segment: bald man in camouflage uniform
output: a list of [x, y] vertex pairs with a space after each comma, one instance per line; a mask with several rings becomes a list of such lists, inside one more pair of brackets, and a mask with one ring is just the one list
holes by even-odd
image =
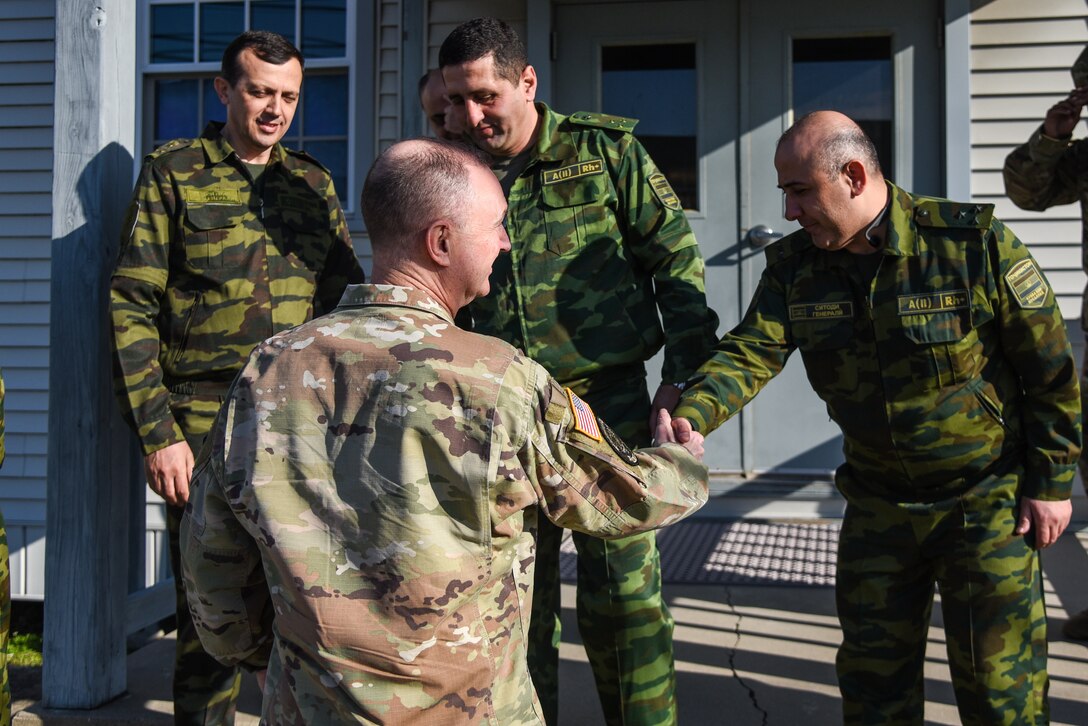
[[348, 283], [363, 280], [329, 172], [305, 153], [287, 150], [279, 142], [290, 126], [302, 81], [302, 56], [287, 40], [273, 33], [249, 32], [232, 42], [224, 54], [222, 74], [214, 83], [227, 112], [227, 125], [211, 123], [200, 138], [168, 142], [146, 158], [134, 194], [110, 290], [115, 351], [115, 385], [123, 411], [141, 440], [149, 486], [166, 499], [172, 561], [177, 589], [177, 656], [174, 679], [176, 723], [232, 723], [240, 680], [236, 668], [224, 667], [203, 652], [189, 616], [178, 568], [177, 532], [196, 452], [210, 429], [227, 388], [257, 342], [332, 309]]
[[810, 382], [843, 432], [845, 461], [836, 473], [836, 485], [847, 501], [839, 542], [836, 596], [843, 636], [837, 666], [846, 724], [922, 724], [923, 720], [923, 664], [935, 581], [940, 589], [949, 661], [961, 720], [965, 724], [1047, 724], [1046, 624], [1038, 550], [1053, 544], [1070, 519], [1069, 497], [1082, 441], [1076, 367], [1052, 289], [1024, 244], [992, 215], [992, 206], [963, 204], [911, 194], [883, 180], [873, 144], [851, 120], [834, 112], [818, 112], [800, 120], [781, 139], [775, 159], [787, 217], [804, 227], [767, 249], [767, 266], [744, 319], [718, 343], [713, 358], [700, 368], [675, 411], [705, 434], [736, 413], [781, 371], [792, 351], [799, 349]]
[[[1043, 123], [1026, 143], [1016, 148], [1006, 159], [1003, 172], [1007, 196], [1021, 209], [1043, 211], [1053, 206], [1080, 202], [1082, 217], [1082, 267], [1088, 274], [1088, 137], [1073, 141], [1072, 133], [1088, 100], [1088, 47], [1077, 59], [1071, 70], [1076, 87], [1068, 97], [1050, 108]], [[1061, 631], [1068, 639], [1088, 641], [1088, 608], [1068, 618]], [[1088, 409], [1088, 355], [1085, 355], [1081, 376], [1082, 410]], [[1088, 287], [1082, 299], [1081, 325], [1088, 340]], [[1082, 484], [1088, 489], [1088, 456], [1081, 456], [1080, 465]]]
[[[715, 338], [717, 319], [706, 303], [703, 259], [680, 204], [665, 178], [632, 133], [636, 121], [599, 114], [562, 115], [535, 101], [536, 79], [519, 38], [507, 24], [492, 18], [480, 18], [457, 27], [444, 42], [438, 55], [455, 122], [465, 123], [473, 142], [490, 155], [509, 202], [508, 228], [513, 251], [497, 261], [491, 280], [491, 294], [469, 307], [474, 330], [503, 338], [546, 367], [552, 375], [590, 402], [628, 443], [649, 444], [651, 412], [676, 405], [680, 383], [704, 360]], [[577, 606], [579, 627], [608, 724], [665, 724], [677, 721], [672, 639], [673, 622], [663, 598], [658, 554], [653, 533], [614, 542], [573, 534], [578, 558]], [[541, 530], [530, 667], [550, 725], [558, 716], [559, 570], [560, 530], [544, 525]], [[663, 383], [651, 404], [644, 363], [664, 345]]]
[[[599, 536], [619, 536], [676, 521], [706, 502], [707, 488], [701, 438], [639, 451], [630, 451], [584, 401], [507, 343], [458, 329], [452, 318], [465, 303], [487, 291], [492, 261], [510, 245], [502, 224], [507, 203], [489, 168], [465, 146], [420, 139], [397, 144], [376, 161], [364, 187], [364, 213], [373, 248], [373, 285], [350, 286], [333, 314], [272, 338], [256, 349], [227, 399], [206, 462], [197, 467], [192, 501], [183, 524], [184, 563], [191, 608], [205, 643], [217, 656], [258, 669], [269, 663], [262, 724], [404, 723], [508, 726], [543, 722], [526, 666], [525, 644], [533, 585], [535, 527], [541, 518]], [[662, 415], [658, 439], [672, 440], [667, 414]]]

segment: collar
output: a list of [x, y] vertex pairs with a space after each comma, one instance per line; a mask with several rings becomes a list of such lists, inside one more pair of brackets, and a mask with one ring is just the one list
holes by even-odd
[[440, 318], [452, 325], [454, 320], [444, 306], [429, 293], [419, 289], [392, 285], [362, 284], [348, 284], [336, 309], [370, 306], [404, 307], [422, 311]]
[[885, 254], [892, 254], [898, 256], [917, 256], [917, 230], [914, 220], [914, 199], [909, 193], [886, 180], [889, 190], [889, 196], [887, 234], [883, 250]]
[[529, 161], [553, 162], [566, 160], [577, 155], [577, 148], [569, 131], [560, 130], [560, 126], [567, 117], [555, 112], [546, 103], [536, 101], [535, 106], [541, 118], [541, 124], [535, 144], [533, 158]]
[[[205, 128], [200, 138], [209, 166], [223, 163], [229, 158], [238, 158], [236, 152], [227, 140], [222, 136], [222, 130], [225, 125], [223, 122], [211, 121]], [[285, 150], [281, 143], [277, 143], [272, 149], [269, 162], [269, 166], [283, 161], [286, 155]]]

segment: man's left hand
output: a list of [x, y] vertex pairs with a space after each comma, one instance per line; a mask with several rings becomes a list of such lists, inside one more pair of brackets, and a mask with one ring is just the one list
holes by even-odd
[[653, 398], [648, 421], [648, 426], [652, 436], [657, 428], [659, 410], [663, 409], [671, 414], [678, 403], [681, 395], [680, 389], [668, 383], [663, 383], [658, 388]]
[[1023, 497], [1020, 502], [1017, 527], [1015, 533], [1019, 535], [1024, 535], [1034, 530], [1035, 548], [1040, 549], [1045, 548], [1055, 543], [1067, 526], [1071, 518], [1072, 506], [1070, 500], [1058, 501], [1046, 501]]

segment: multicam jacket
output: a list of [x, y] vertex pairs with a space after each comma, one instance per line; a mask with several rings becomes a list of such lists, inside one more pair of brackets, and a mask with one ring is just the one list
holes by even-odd
[[185, 439], [170, 409], [170, 393], [189, 394], [225, 390], [255, 344], [277, 332], [288, 329], [333, 308], [348, 283], [362, 281], [361, 271], [329, 173], [309, 156], [276, 145], [263, 176], [263, 193], [256, 193], [247, 171], [214, 122], [196, 140], [176, 140], [161, 147], [146, 158], [129, 208], [118, 261], [111, 282], [111, 310], [115, 351], [115, 387], [121, 406], [140, 437], [145, 454]]
[[[1006, 159], [1003, 171], [1006, 194], [1020, 208], [1033, 211], [1043, 211], [1053, 206], [1080, 202], [1082, 219], [1082, 268], [1088, 274], [1088, 138], [1075, 141], [1055, 139], [1045, 135], [1040, 126], [1027, 142], [1013, 150]], [[1088, 288], [1086, 288], [1082, 301], [1081, 326], [1088, 332]]]
[[741, 324], [724, 336], [684, 393], [674, 415], [690, 418], [701, 431], [711, 430], [733, 415], [781, 370], [793, 349], [800, 349], [809, 381], [843, 431], [846, 467], [867, 491], [843, 494], [873, 494], [901, 501], [933, 501], [961, 493], [997, 467], [1023, 467], [1022, 494], [1046, 500], [1068, 499], [1081, 443], [1078, 376], [1059, 310], [1046, 279], [1023, 243], [992, 215], [992, 207], [960, 204], [912, 195], [891, 185], [887, 241], [872, 286], [863, 285], [855, 254], [817, 250], [806, 231], [795, 232], [767, 250], [767, 267]]
[[628, 375], [626, 368], [643, 363], [665, 344], [663, 381], [684, 381], [705, 359], [716, 338], [717, 316], [707, 306], [704, 283], [704, 262], [679, 201], [641, 144], [631, 134], [635, 121], [585, 112], [564, 117], [537, 103], [542, 122], [533, 153], [509, 192], [507, 224], [512, 250], [496, 260], [490, 280], [490, 294], [469, 305], [475, 331], [499, 337], [521, 349], [562, 382], [578, 389], [580, 380], [597, 376]]
[[577, 398], [558, 386], [541, 367], [499, 340], [458, 329], [446, 309], [423, 291], [385, 285], [350, 286], [334, 313], [272, 338], [256, 348], [228, 397], [196, 473], [181, 536], [186, 589], [197, 629], [208, 652], [225, 661], [269, 668], [263, 717], [267, 723], [516, 724], [543, 722], [527, 669], [525, 640], [532, 598], [537, 512], [564, 526], [604, 536], [618, 536], [675, 522], [706, 502], [706, 468], [676, 444], [632, 452]]

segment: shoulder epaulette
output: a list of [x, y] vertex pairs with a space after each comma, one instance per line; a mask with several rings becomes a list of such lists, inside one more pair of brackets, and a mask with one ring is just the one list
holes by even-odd
[[194, 139], [178, 138], [165, 143], [146, 155], [145, 159], [149, 160], [155, 158], [164, 154], [176, 151], [180, 149], [187, 148], [193, 143]]
[[767, 246], [765, 252], [768, 266], [776, 264], [802, 251], [813, 249], [812, 243], [805, 234], [792, 233]]
[[914, 218], [917, 226], [937, 228], [969, 228], [988, 229], [992, 221], [994, 206], [990, 204], [961, 203], [936, 199], [915, 199]]
[[291, 149], [284, 147], [287, 154], [298, 158], [313, 164], [318, 167], [327, 174], [331, 175], [331, 171], [319, 161], [304, 151]]
[[629, 118], [598, 113], [586, 112], [577, 112], [568, 117], [571, 122], [581, 125], [614, 130], [626, 133], [632, 133], [639, 120]]

